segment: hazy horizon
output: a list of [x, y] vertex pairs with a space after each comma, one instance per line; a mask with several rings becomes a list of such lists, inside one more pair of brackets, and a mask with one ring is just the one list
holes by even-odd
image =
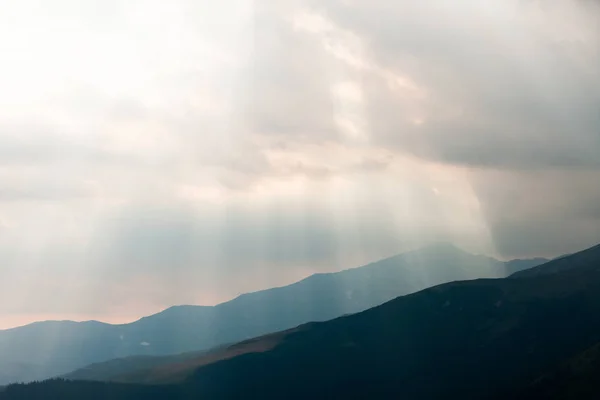
[[460, 1], [255, 0], [129, 0], [7, 0], [0, 5], [0, 328], [48, 317], [120, 321], [147, 315], [176, 304], [215, 304], [247, 292], [288, 284], [315, 273], [356, 267], [433, 241], [449, 241], [468, 251], [505, 259], [559, 256], [600, 243], [600, 89], [600, 3], [582, 0], [536, 1]]
[[[35, 322], [56, 321], [62, 321], [83, 322], [94, 321], [112, 324], [125, 324], [134, 322], [144, 317], [158, 313], [172, 307], [183, 306], [215, 306], [227, 302], [236, 298], [241, 295], [258, 291], [270, 289], [277, 287], [283, 287], [303, 280], [313, 275], [311, 272], [310, 274], [301, 276], [288, 282], [281, 282], [273, 286], [255, 288], [246, 292], [241, 292], [229, 297], [216, 300], [212, 303], [194, 304], [172, 304], [160, 308], [139, 310], [138, 314], [128, 315], [116, 315], [112, 314], [106, 315], [55, 315], [51, 314], [41, 315], [33, 315], [19, 316], [11, 318], [10, 316], [0, 321], [0, 330], [10, 329], [24, 326]], [[441, 243], [446, 244], [453, 244], [448, 242], [433, 242], [422, 246], [408, 249], [405, 252], [395, 253], [383, 258], [366, 261], [359, 265], [349, 266], [342, 268], [321, 271], [319, 272], [336, 273], [355, 268], [364, 267], [372, 263], [391, 257], [415, 250], [426, 249], [431, 246]], [[549, 257], [539, 256], [531, 258], [545, 258], [550, 259], [555, 257]], [[485, 254], [473, 254], [494, 258], [493, 256]], [[501, 261], [511, 261], [511, 259], [498, 260]]]

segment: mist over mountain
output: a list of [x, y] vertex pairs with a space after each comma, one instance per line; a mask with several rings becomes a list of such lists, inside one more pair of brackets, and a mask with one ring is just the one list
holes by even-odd
[[600, 0], [84, 0], [0, 0], [0, 400], [237, 400], [241, 399], [562, 400], [600, 400]]
[[[596, 375], [597, 345], [600, 341], [600, 246], [569, 256], [573, 268], [557, 268], [564, 259], [554, 260], [537, 268], [539, 272], [530, 277], [501, 279], [481, 279], [443, 284], [395, 299], [366, 311], [324, 322], [306, 324], [290, 330], [261, 337], [206, 354], [149, 369], [155, 374], [143, 374], [146, 385], [84, 382], [56, 380], [38, 384], [9, 386], [0, 399], [45, 399], [60, 392], [65, 398], [124, 399], [160, 398], [185, 399], [236, 399], [251, 395], [263, 399], [390, 398], [417, 399], [490, 399], [597, 398], [600, 388]], [[585, 383], [585, 396], [579, 396], [581, 382]], [[151, 385], [168, 382], [172, 378], [168, 385]]]
[[[96, 322], [42, 322], [0, 332], [0, 384], [44, 379], [65, 374], [91, 364], [134, 355], [159, 356], [205, 350], [269, 333], [291, 328], [307, 322], [322, 321], [362, 311], [400, 296], [442, 283], [458, 280], [502, 277], [508, 275], [516, 261], [504, 263], [488, 257], [467, 253], [450, 244], [440, 243], [376, 262], [363, 267], [327, 274], [316, 274], [292, 285], [246, 294], [233, 300], [213, 307], [195, 306], [178, 306], [129, 324], [113, 325]], [[537, 265], [542, 259], [518, 261], [520, 267]]]

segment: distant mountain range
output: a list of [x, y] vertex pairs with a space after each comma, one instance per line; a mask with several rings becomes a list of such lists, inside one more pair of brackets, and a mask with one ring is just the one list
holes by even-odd
[[328, 321], [305, 324], [296, 328], [246, 341], [206, 353], [186, 356], [130, 374], [124, 381], [146, 383], [138, 384], [54, 380], [42, 383], [9, 386], [0, 396], [0, 400], [60, 398], [66, 400], [74, 399], [123, 400], [168, 398], [173, 400], [258, 398], [263, 399], [462, 399], [600, 399], [600, 276], [600, 246], [588, 250], [546, 263], [527, 274], [516, 274], [507, 279], [481, 279], [443, 284], [393, 300], [368, 310]]
[[[213, 307], [195, 306], [174, 307], [130, 324], [114, 325], [97, 322], [41, 322], [0, 332], [0, 385], [12, 382], [39, 380], [61, 375], [90, 364], [131, 356], [162, 356], [206, 350], [273, 332], [284, 330], [312, 321], [324, 321], [348, 314], [356, 313], [381, 304], [394, 298], [446, 282], [479, 278], [495, 278], [538, 265], [546, 259], [517, 260], [506, 263], [487, 257], [467, 253], [449, 244], [437, 244], [422, 249], [405, 253], [362, 267], [329, 274], [316, 274], [292, 285], [243, 295], [233, 300]], [[146, 357], [143, 362], [153, 362]]]

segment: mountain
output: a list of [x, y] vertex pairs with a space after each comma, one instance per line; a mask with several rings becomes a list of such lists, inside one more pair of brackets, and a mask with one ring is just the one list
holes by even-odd
[[600, 398], [600, 342], [585, 350], [561, 364], [551, 372], [537, 379], [516, 394], [514, 398], [518, 400], [571, 400], [596, 399]]
[[[441, 243], [386, 259], [365, 266], [336, 273], [316, 274], [292, 285], [243, 295], [233, 300], [213, 307], [191, 306], [178, 306], [129, 324], [112, 325], [95, 322], [78, 323], [70, 322], [43, 322], [0, 332], [0, 385], [12, 382], [38, 380], [61, 375], [90, 364], [131, 356], [161, 356], [203, 350], [290, 328], [311, 321], [324, 321], [344, 315], [362, 311], [400, 296], [442, 283], [458, 280], [506, 276], [509, 265], [491, 258], [467, 253], [451, 245]], [[129, 366], [152, 359], [145, 358], [134, 362], [124, 361]], [[540, 259], [519, 262], [535, 265]]]
[[[600, 247], [569, 256], [574, 268], [558, 268], [548, 263], [544, 268], [554, 273], [536, 274], [529, 278], [485, 279], [447, 283], [396, 299], [362, 312], [328, 321], [306, 324], [290, 330], [240, 343], [241, 353], [233, 355], [234, 348], [222, 349], [221, 356], [200, 355], [191, 362], [179, 363], [179, 368], [162, 368], [160, 375], [145, 375], [146, 383], [172, 383], [168, 385], [143, 385], [107, 383], [52, 381], [38, 384], [9, 386], [0, 396], [0, 400], [53, 398], [59, 394], [60, 398], [129, 399], [167, 398], [174, 399], [236, 399], [248, 397], [266, 399], [361, 399], [495, 399], [520, 398], [542, 381], [579, 355], [595, 353], [595, 347], [600, 341], [600, 263], [589, 261], [600, 257]], [[590, 382], [592, 393], [599, 394], [600, 383]]]
[[287, 335], [303, 328], [300, 327], [251, 339], [232, 345], [219, 348], [204, 352], [195, 352], [163, 357], [149, 357], [145, 360], [134, 357], [130, 357], [120, 360], [114, 360], [97, 364], [78, 370], [63, 377], [68, 380], [91, 381], [104, 381], [120, 383], [169, 384], [179, 383], [188, 378], [194, 370], [202, 366], [229, 359], [240, 355], [271, 350]]
[[106, 381], [110, 381], [126, 383], [141, 383], [154, 380], [153, 375], [151, 371], [157, 370], [166, 365], [186, 365], [189, 360], [208, 359], [206, 355], [214, 353], [219, 354], [219, 349], [212, 351], [191, 352], [167, 356], [131, 356], [107, 361], [90, 365], [65, 375], [64, 379], [75, 380]]
[[65, 375], [61, 378], [73, 381], [99, 381], [123, 383], [166, 384], [180, 383], [189, 377], [195, 369], [201, 366], [228, 359], [244, 354], [259, 352], [272, 349], [288, 334], [304, 329], [305, 325], [281, 332], [274, 333], [251, 339], [233, 345], [225, 346], [202, 352], [193, 352], [161, 357], [134, 356], [93, 364]]
[[511, 276], [514, 278], [523, 278], [534, 277], [542, 275], [555, 274], [559, 272], [575, 269], [581, 269], [600, 264], [600, 245], [597, 245], [575, 254], [572, 254], [559, 257], [549, 262], [538, 265], [516, 273]]
[[509, 261], [505, 263], [505, 267], [506, 275], [507, 276], [514, 274], [518, 272], [524, 271], [543, 264], [549, 262], [549, 259], [541, 258], [535, 258], [531, 259], [518, 259]]

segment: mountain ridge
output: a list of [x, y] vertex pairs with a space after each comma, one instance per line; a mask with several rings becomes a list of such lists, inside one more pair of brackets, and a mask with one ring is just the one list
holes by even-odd
[[[506, 264], [488, 257], [471, 255], [453, 246], [434, 246], [408, 252], [359, 267], [334, 273], [313, 275], [291, 285], [249, 293], [216, 306], [176, 306], [127, 324], [79, 323], [30, 325], [17, 329], [0, 332], [0, 352], [4, 357], [0, 362], [0, 384], [18, 381], [38, 380], [65, 374], [90, 364], [136, 355], [163, 356], [204, 350], [287, 329], [311, 321], [323, 321], [368, 309], [402, 295], [414, 292], [439, 283], [482, 277], [500, 277], [506, 275]], [[29, 373], [26, 368], [15, 369], [12, 365], [19, 363], [31, 365]], [[8, 377], [2, 378], [3, 371], [11, 371]]]
[[589, 262], [586, 256], [589, 255], [595, 260], [596, 253], [600, 252], [600, 244], [585, 249], [579, 252], [558, 257], [553, 259], [546, 263], [541, 264], [525, 270], [517, 272], [510, 277], [513, 278], [524, 278], [542, 275], [543, 274], [551, 274], [566, 270], [579, 268]]
[[[465, 400], [523, 398], [524, 390], [563, 363], [589, 353], [600, 340], [600, 248], [592, 256], [584, 251], [576, 257], [577, 268], [555, 270], [551, 262], [545, 267], [549, 272], [525, 279], [478, 279], [441, 284], [406, 296], [402, 296], [371, 309], [329, 321], [306, 324], [298, 328], [247, 341], [258, 350], [206, 363], [196, 360], [182, 377], [180, 368], [162, 370], [161, 374], [150, 374], [145, 385], [55, 381], [25, 386], [9, 386], [1, 400], [27, 398], [31, 400], [42, 399], [50, 393], [69, 393], [65, 399], [82, 398], [103, 391], [96, 399], [128, 399], [166, 398], [181, 400], [197, 398], [221, 400], [252, 397], [264, 399], [399, 398], [412, 400], [458, 398]], [[592, 394], [600, 394], [600, 382], [590, 380]], [[172, 373], [179, 384], [159, 385]], [[261, 345], [276, 338], [277, 344]]]
[[[382, 258], [366, 264], [337, 271], [313, 273], [297, 281], [285, 285], [267, 288], [240, 294], [230, 299], [214, 305], [179, 304], [170, 306], [162, 310], [152, 314], [140, 317], [129, 322], [119, 323], [113, 323], [97, 320], [83, 320], [79, 321], [66, 319], [62, 320], [48, 320], [36, 321], [22, 325], [8, 328], [0, 329], [0, 333], [17, 329], [20, 329], [34, 325], [59, 323], [64, 324], [98, 324], [114, 326], [123, 326], [130, 325], [145, 319], [173, 311], [175, 309], [189, 308], [198, 309], [204, 308], [208, 309], [218, 307], [257, 293], [261, 293], [273, 290], [283, 289], [303, 283], [313, 278], [338, 274], [370, 267], [383, 262], [404, 256], [409, 253], [421, 252], [428, 249], [443, 248], [445, 247], [465, 253], [466, 252], [454, 244], [447, 242], [439, 242], [421, 248], [410, 250], [405, 252]], [[475, 257], [479, 257], [488, 261], [509, 264], [515, 262], [522, 262], [527, 264], [527, 268], [534, 268], [530, 265], [537, 265], [554, 260], [540, 257], [517, 259], [511, 259], [506, 261], [502, 261], [490, 256], [482, 254], [467, 253]], [[555, 259], [567, 257], [569, 255], [562, 255]]]

